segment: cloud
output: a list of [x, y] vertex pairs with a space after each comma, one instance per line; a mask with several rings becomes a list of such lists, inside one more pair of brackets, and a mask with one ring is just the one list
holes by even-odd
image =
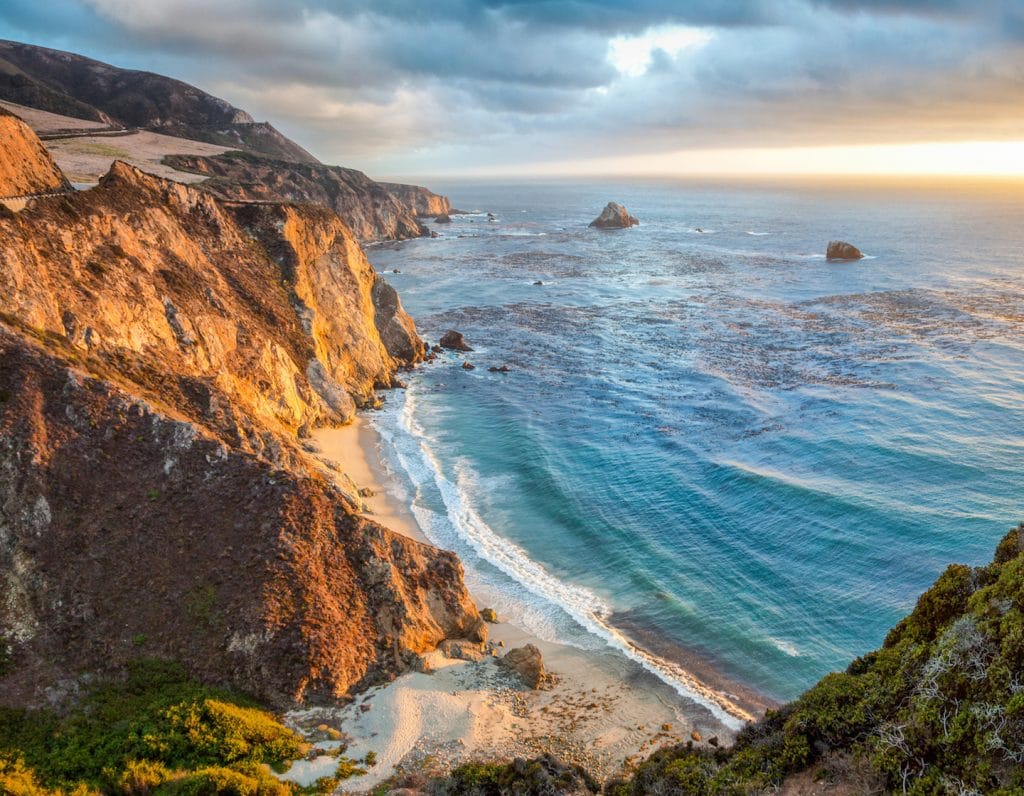
[[190, 81], [272, 122], [325, 159], [383, 172], [425, 172], [562, 158], [599, 157], [617, 152], [643, 154], [700, 146], [836, 144], [1019, 137], [1024, 114], [1024, 13], [1017, 3], [989, 0], [741, 0], [736, 2], [656, 0], [434, 0], [377, 0], [219, 0], [53, 0], [50, 4], [10, 0], [0, 7], [0, 34], [70, 49], [125, 66], [151, 69]]

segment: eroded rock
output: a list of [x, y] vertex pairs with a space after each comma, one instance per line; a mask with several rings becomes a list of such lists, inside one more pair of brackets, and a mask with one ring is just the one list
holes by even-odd
[[548, 677], [543, 665], [541, 652], [534, 644], [528, 644], [523, 647], [511, 649], [499, 660], [501, 664], [519, 676], [526, 686], [535, 689], [539, 688], [547, 682]]
[[638, 218], [629, 214], [625, 207], [615, 202], [609, 202], [599, 216], [592, 221], [589, 226], [605, 229], [627, 228], [639, 224]]
[[863, 253], [855, 246], [845, 241], [834, 240], [829, 242], [826, 255], [828, 260], [856, 260], [864, 257]]

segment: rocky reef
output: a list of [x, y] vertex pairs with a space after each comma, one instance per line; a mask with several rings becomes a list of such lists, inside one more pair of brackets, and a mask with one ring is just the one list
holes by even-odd
[[204, 191], [156, 178], [117, 162], [95, 190], [34, 200], [23, 212], [0, 215], [0, 295], [0, 590], [0, 704], [40, 704], [74, 689], [82, 672], [113, 672], [139, 656], [172, 658], [205, 682], [231, 685], [275, 704], [331, 698], [404, 669], [445, 638], [467, 636], [481, 624], [453, 555], [398, 535], [356, 513], [357, 500], [324, 475], [303, 450], [301, 439], [312, 427], [347, 422], [357, 406], [376, 401], [374, 389], [392, 385], [396, 369], [421, 360], [424, 347], [394, 291], [372, 269], [345, 223], [331, 210], [311, 205], [224, 203]]

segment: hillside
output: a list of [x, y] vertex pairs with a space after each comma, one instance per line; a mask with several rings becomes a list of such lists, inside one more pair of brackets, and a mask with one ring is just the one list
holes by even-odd
[[480, 619], [462, 583], [461, 566], [453, 555], [405, 538], [362, 516], [356, 486], [342, 474], [329, 480], [302, 448], [302, 438], [315, 426], [345, 423], [357, 407], [378, 401], [375, 390], [393, 385], [395, 371], [422, 359], [423, 345], [395, 293], [372, 269], [345, 224], [327, 208], [278, 204], [230, 205], [193, 188], [153, 177], [118, 162], [95, 190], [36, 200], [21, 213], [0, 213], [0, 291], [5, 297], [0, 322], [0, 567], [5, 610], [0, 616], [0, 704], [37, 705], [74, 692], [83, 673], [115, 673], [140, 656], [179, 660], [193, 677], [237, 688], [277, 705], [339, 696], [409, 667], [444, 638], [480, 635]]
[[[279, 161], [239, 152], [234, 152], [215, 157], [172, 155], [164, 158], [164, 164], [181, 172], [190, 172], [206, 177], [199, 187], [221, 198], [284, 201], [319, 204], [330, 208], [341, 216], [361, 241], [389, 240], [415, 237], [425, 234], [413, 204], [399, 198], [383, 184], [375, 182], [360, 171], [336, 166]], [[437, 196], [420, 188], [440, 203], [447, 204], [447, 198]], [[417, 186], [405, 186], [413, 192]]]
[[0, 99], [57, 114], [104, 123], [116, 127], [138, 128], [227, 147], [246, 149], [290, 161], [317, 162], [315, 158], [266, 122], [256, 122], [244, 111], [187, 83], [148, 72], [123, 69], [78, 55], [17, 42], [0, 40]]
[[1024, 526], [1019, 526], [999, 543], [992, 563], [979, 569], [954, 564], [920, 597], [913, 612], [892, 629], [881, 648], [852, 662], [845, 672], [829, 674], [798, 699], [744, 729], [731, 749], [711, 750], [679, 746], [660, 751], [642, 764], [630, 780], [608, 785], [611, 795], [761, 793], [781, 787], [783, 792], [890, 793], [1020, 793], [1024, 788]]

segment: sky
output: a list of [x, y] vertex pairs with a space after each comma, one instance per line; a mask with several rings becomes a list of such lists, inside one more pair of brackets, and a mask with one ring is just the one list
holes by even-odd
[[373, 175], [613, 175], [870, 173], [1024, 175], [1024, 0], [488, 0], [1, 0], [0, 36], [75, 52], [115, 64], [178, 77], [271, 122], [324, 161], [361, 168]]

